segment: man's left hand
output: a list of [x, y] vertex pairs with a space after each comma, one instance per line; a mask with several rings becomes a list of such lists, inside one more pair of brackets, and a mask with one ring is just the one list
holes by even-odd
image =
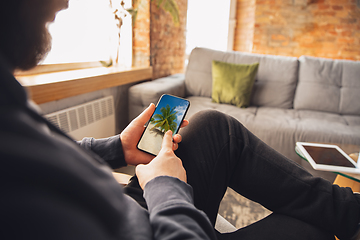
[[[149, 154], [142, 151], [137, 148], [138, 141], [139, 141], [142, 134], [145, 129], [145, 125], [147, 121], [148, 121], [155, 110], [155, 104], [150, 104], [148, 108], [147, 108], [136, 118], [124, 129], [120, 135], [120, 137], [122, 144], [125, 160], [127, 164], [136, 166], [139, 164], [146, 164], [150, 162], [155, 156]], [[178, 143], [182, 141], [181, 135], [177, 134], [173, 138], [173, 148], [174, 152], [178, 147]], [[181, 125], [182, 128], [186, 126], [190, 123], [186, 120], [184, 120]]]

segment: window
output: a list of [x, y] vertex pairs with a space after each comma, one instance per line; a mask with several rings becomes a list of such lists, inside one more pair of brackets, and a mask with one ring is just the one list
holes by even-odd
[[[112, 58], [115, 59], [118, 51], [119, 52], [119, 65], [131, 66], [132, 60], [132, 22], [130, 14], [123, 18], [123, 24], [121, 28], [120, 49], [118, 50], [118, 29], [116, 25], [117, 22], [114, 16], [114, 6], [120, 6], [121, 0], [112, 0], [113, 9], [110, 8], [110, 0], [71, 0], [69, 3], [69, 8], [58, 13], [55, 22], [49, 24], [49, 30], [52, 36], [52, 49], [42, 64], [76, 63], [83, 62], [91, 62], [108, 61]], [[125, 9], [130, 8], [132, 4], [130, 0], [126, 0], [124, 5]]]
[[188, 0], [187, 27], [186, 52], [186, 55], [190, 54], [191, 50], [196, 47], [204, 47], [219, 50], [226, 51], [228, 48], [229, 24], [230, 10], [230, 3], [233, 1], [227, 0], [218, 1], [214, 0]]

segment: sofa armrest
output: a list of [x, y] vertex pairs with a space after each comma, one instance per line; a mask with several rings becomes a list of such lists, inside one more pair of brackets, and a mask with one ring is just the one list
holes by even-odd
[[169, 94], [174, 95], [180, 97], [185, 97], [185, 74], [175, 74], [169, 76], [138, 84], [135, 85], [129, 88], [129, 122], [136, 117], [147, 107], [152, 103], [156, 104], [160, 97], [164, 94]]

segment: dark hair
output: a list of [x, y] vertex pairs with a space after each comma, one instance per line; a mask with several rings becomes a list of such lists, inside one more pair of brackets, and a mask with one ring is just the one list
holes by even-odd
[[17, 57], [13, 56], [14, 53], [13, 50], [21, 38], [21, 32], [19, 28], [21, 24], [19, 22], [19, 12], [20, 6], [23, 0], [13, 0], [9, 1], [5, 1], [1, 3], [0, 12], [0, 32], [2, 37], [0, 37], [0, 52], [4, 55], [11, 65], [16, 66], [13, 59]]
[[[26, 21], [23, 17], [23, 8], [21, 7], [24, 1], [31, 1], [29, 0], [8, 0], [0, 4], [0, 31], [1, 35], [0, 40], [0, 52], [6, 59], [12, 69], [18, 68], [24, 70], [32, 68], [43, 58], [45, 53], [44, 49], [48, 49], [48, 47], [41, 44], [45, 38], [49, 38], [49, 36], [39, 31], [34, 24]], [[26, 11], [31, 11], [31, 9], [26, 9]]]

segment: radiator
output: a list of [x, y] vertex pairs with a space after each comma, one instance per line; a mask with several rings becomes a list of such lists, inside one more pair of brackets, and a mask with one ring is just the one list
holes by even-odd
[[115, 122], [114, 103], [113, 96], [109, 96], [104, 98], [103, 98], [72, 107], [45, 115], [45, 119], [46, 118], [52, 123], [68, 134], [76, 140], [80, 140], [85, 137], [103, 138], [115, 135]]

